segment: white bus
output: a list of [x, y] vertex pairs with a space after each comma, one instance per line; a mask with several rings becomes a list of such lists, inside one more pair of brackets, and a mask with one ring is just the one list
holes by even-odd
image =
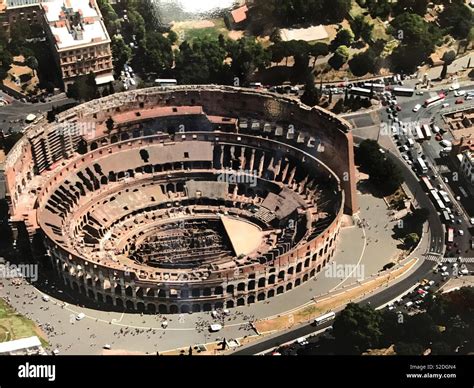
[[427, 173], [428, 171], [427, 165], [426, 164], [422, 158], [420, 157], [416, 159], [418, 160], [417, 161], [420, 168], [422, 172], [423, 173]]
[[416, 139], [418, 141], [422, 141], [424, 140], [424, 136], [422, 131], [420, 127], [421, 126], [417, 126], [415, 127]]
[[355, 87], [351, 87], [353, 88], [348, 89], [348, 94], [351, 95], [366, 97], [370, 97], [372, 94], [371, 90], [366, 88]]
[[363, 86], [365, 89], [372, 90], [375, 92], [381, 93], [385, 91], [385, 85], [380, 83], [364, 83]]
[[155, 79], [155, 84], [157, 84], [157, 86], [176, 86], [177, 84], [177, 80], [175, 79]]
[[314, 319], [314, 324], [316, 325], [320, 325], [324, 323], [334, 319], [335, 318], [335, 314], [334, 312], [330, 312]]
[[423, 124], [422, 129], [424, 133], [426, 139], [429, 140], [430, 140], [432, 135], [431, 131], [429, 127], [429, 125], [425, 124]]
[[451, 202], [451, 201], [447, 192], [442, 190], [440, 190], [439, 193], [440, 194], [442, 199], [445, 203], [449, 205]]
[[413, 88], [399, 87], [394, 87], [392, 90], [392, 91], [394, 95], [411, 97], [414, 93], [414, 89]]
[[445, 100], [445, 94], [441, 93], [440, 93], [434, 97], [427, 99], [424, 103], [424, 107], [427, 108]]

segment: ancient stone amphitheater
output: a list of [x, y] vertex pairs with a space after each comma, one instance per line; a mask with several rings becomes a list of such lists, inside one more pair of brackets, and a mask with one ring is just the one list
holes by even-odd
[[171, 88], [153, 88], [122, 93], [85, 103], [60, 114], [52, 124], [42, 119], [28, 127], [23, 138], [6, 157], [6, 183], [14, 222], [25, 223], [30, 232], [41, 230], [53, 266], [66, 285], [104, 305], [144, 312], [179, 313], [206, 311], [255, 303], [289, 291], [311, 279], [333, 258], [344, 213], [352, 214], [356, 209], [352, 135], [349, 124], [321, 108], [304, 106], [295, 99], [248, 89], [219, 86], [184, 86]]

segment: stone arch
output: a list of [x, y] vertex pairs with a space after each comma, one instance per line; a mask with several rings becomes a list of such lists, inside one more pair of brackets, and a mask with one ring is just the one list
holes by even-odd
[[255, 297], [254, 295], [250, 295], [247, 300], [247, 304], [250, 304], [255, 303]]
[[190, 309], [189, 305], [182, 305], [180, 311], [181, 309], [181, 313], [189, 313]]
[[245, 305], [245, 301], [244, 298], [239, 298], [237, 301], [237, 306], [243, 306]]
[[168, 312], [167, 306], [164, 304], [159, 304], [158, 308], [158, 312], [161, 314], [167, 314]]
[[262, 301], [265, 300], [265, 293], [262, 292], [258, 294], [257, 299], [258, 301]]
[[284, 292], [284, 288], [283, 286], [279, 286], [277, 289], [277, 294], [282, 294]]
[[286, 290], [288, 291], [292, 289], [293, 287], [292, 283], [291, 282], [286, 285]]
[[269, 298], [274, 297], [275, 293], [274, 289], [270, 289], [267, 294], [267, 298]]
[[177, 305], [173, 304], [174, 305], [171, 305], [169, 310], [170, 312], [170, 314], [177, 314], [179, 310]]
[[147, 305], [147, 309], [149, 313], [154, 314], [156, 313], [156, 305], [152, 303], [150, 303]]

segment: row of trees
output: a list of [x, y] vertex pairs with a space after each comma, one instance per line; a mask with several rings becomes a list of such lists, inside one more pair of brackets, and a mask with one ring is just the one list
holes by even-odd
[[435, 355], [460, 354], [467, 354], [474, 351], [474, 288], [464, 287], [459, 290], [444, 294], [437, 295], [435, 300], [431, 294], [423, 299], [426, 311], [412, 316], [387, 310], [374, 310], [370, 305], [348, 304], [335, 321], [333, 325], [333, 330], [335, 350], [337, 354], [361, 354], [369, 349], [385, 348], [395, 344], [395, 352], [400, 355], [421, 355], [427, 349], [431, 349], [431, 354]]
[[292, 26], [295, 24], [328, 24], [340, 22], [346, 17], [351, 8], [351, 0], [255, 0], [256, 11], [263, 19], [270, 20], [273, 26]]

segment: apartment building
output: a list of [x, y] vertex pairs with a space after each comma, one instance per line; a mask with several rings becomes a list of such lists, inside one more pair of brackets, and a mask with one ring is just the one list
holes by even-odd
[[57, 64], [60, 70], [65, 87], [73, 83], [75, 78], [80, 75], [85, 75], [91, 72], [95, 73], [97, 85], [113, 82], [113, 68], [111, 46], [111, 41], [103, 21], [101, 13], [95, 0], [53, 0], [46, 3], [41, 3], [47, 33], [52, 46]]

